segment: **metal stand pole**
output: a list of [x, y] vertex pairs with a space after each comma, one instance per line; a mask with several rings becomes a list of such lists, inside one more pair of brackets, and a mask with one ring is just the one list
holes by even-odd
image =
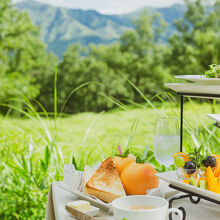
[[184, 98], [181, 94], [181, 107], [180, 122], [180, 152], [184, 151], [183, 150], [183, 98]]
[[[169, 208], [172, 208], [173, 202], [173, 201], [181, 199], [187, 198], [190, 196], [188, 195], [184, 195], [180, 196], [174, 197], [169, 200]], [[184, 208], [182, 207], [177, 208], [182, 211], [183, 215], [183, 219], [181, 220], [185, 220], [186, 218], [186, 212]], [[169, 216], [169, 220], [173, 220], [172, 215], [172, 213], [170, 213]]]

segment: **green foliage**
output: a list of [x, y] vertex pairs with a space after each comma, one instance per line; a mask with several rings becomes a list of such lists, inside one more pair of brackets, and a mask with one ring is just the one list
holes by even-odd
[[[138, 95], [136, 90], [130, 86], [126, 79], [129, 78], [140, 89], [146, 94], [153, 96], [159, 93], [164, 89], [163, 85], [165, 81], [169, 80], [169, 72], [163, 64], [163, 56], [166, 48], [161, 44], [157, 45], [160, 41], [161, 33], [163, 29], [164, 25], [163, 21], [156, 15], [152, 15], [147, 11], [142, 14], [140, 18], [134, 20], [135, 30], [127, 31], [121, 36], [120, 43], [116, 43], [109, 46], [98, 46], [91, 45], [89, 51], [85, 52], [79, 45], [70, 46], [65, 54], [59, 66], [60, 74], [59, 81], [59, 85], [60, 94], [59, 98], [61, 106], [63, 104], [62, 100], [65, 100], [74, 88], [86, 83], [91, 82], [91, 84], [87, 85], [72, 95], [66, 104], [66, 112], [93, 111], [100, 111], [109, 109], [114, 106], [113, 100], [118, 100], [123, 103], [129, 99], [136, 101], [143, 101]], [[80, 53], [86, 53], [86, 56], [80, 56]], [[160, 23], [161, 25], [155, 27], [155, 23]]]
[[213, 64], [211, 65], [210, 66], [210, 70], [208, 70], [205, 74], [206, 77], [209, 78], [220, 78], [220, 65]]
[[[48, 190], [51, 182], [57, 179], [58, 181], [61, 177], [61, 168], [54, 166], [54, 158], [50, 158], [53, 156], [51, 152], [48, 147], [45, 147], [45, 157], [39, 160], [37, 160], [35, 153], [36, 149], [29, 149], [33, 146], [27, 146], [28, 150], [23, 151], [22, 156], [17, 156], [11, 153], [11, 162], [4, 164], [4, 171], [1, 175], [2, 179], [0, 186], [1, 192], [1, 196], [0, 204], [1, 208], [0, 215], [1, 219], [44, 219], [46, 206], [45, 200], [48, 194]], [[52, 151], [52, 149], [54, 146], [50, 146]]]
[[[36, 147], [37, 145], [29, 134], [24, 134], [30, 137], [27, 143], [23, 139], [23, 148], [20, 156], [12, 152], [6, 153], [4, 149], [0, 149], [0, 152], [3, 160], [1, 161], [0, 166], [2, 171], [1, 176], [2, 180], [0, 184], [1, 193], [0, 198], [0, 207], [1, 205], [0, 215], [1, 219], [44, 219], [46, 206], [46, 198], [48, 194], [48, 190], [51, 184], [55, 180], [59, 180], [62, 178], [63, 158], [56, 140], [57, 136], [57, 129], [56, 125], [57, 117], [57, 104], [56, 106], [57, 98], [57, 73], [55, 73], [54, 82], [54, 121], [53, 134], [51, 134], [41, 117], [36, 111], [34, 107], [29, 100], [24, 101], [27, 111], [28, 112], [24, 114], [34, 122], [40, 124], [40, 131], [38, 135], [43, 136], [44, 154], [41, 159], [37, 158], [38, 150]], [[23, 110], [12, 106], [13, 109], [23, 112]], [[48, 116], [47, 112], [44, 110], [44, 116]], [[13, 147], [17, 148], [17, 143], [14, 143]]]
[[[162, 42], [167, 26], [159, 14], [144, 11], [133, 19], [133, 29], [125, 31], [121, 36], [119, 42], [109, 45], [90, 45], [87, 49], [79, 45], [71, 45], [63, 55], [63, 59], [58, 65], [58, 77], [57, 81], [58, 97], [58, 113], [74, 113], [86, 111], [93, 111], [98, 112], [111, 109], [117, 105], [123, 106], [128, 102], [144, 102], [144, 98], [138, 94], [138, 90], [148, 97], [152, 97], [163, 94], [164, 88], [164, 83], [172, 81], [171, 74], [203, 74], [211, 63], [217, 63], [219, 58], [219, 48], [220, 42], [218, 35], [220, 22], [219, 9], [220, 4], [217, 0], [212, 7], [206, 7], [201, 0], [186, 2], [187, 9], [183, 18], [175, 22], [177, 33], [171, 37], [168, 45], [164, 45]], [[49, 112], [53, 112], [53, 75], [57, 61], [54, 56], [45, 52], [45, 47], [39, 38], [39, 30], [31, 22], [27, 14], [18, 11], [10, 6], [10, 1], [2, 0], [0, 10], [0, 30], [1, 34], [0, 55], [1, 87], [0, 102], [4, 104], [0, 111], [5, 113], [8, 109], [5, 104], [15, 105], [24, 108], [22, 101], [23, 97], [34, 102], [38, 102]], [[136, 87], [131, 86], [127, 79], [131, 81]], [[65, 15], [64, 10], [61, 17]], [[40, 110], [40, 106], [36, 104]]]
[[208, 155], [210, 155], [210, 151], [209, 153], [205, 152], [204, 148], [205, 147], [201, 145], [199, 148], [195, 148], [193, 151], [188, 154], [190, 156], [190, 160], [196, 164], [198, 168], [199, 166], [199, 169], [202, 165], [204, 160], [207, 156]]
[[128, 148], [124, 153], [120, 154], [116, 154], [116, 156], [118, 156], [124, 158], [128, 156], [130, 152], [130, 150]]
[[210, 1], [201, 0], [191, 1], [187, 0], [185, 1], [187, 8], [183, 18], [178, 20], [175, 22], [178, 32], [170, 38], [169, 45], [169, 50], [167, 56], [166, 62], [170, 67], [172, 74], [203, 74], [208, 68], [210, 64], [219, 62], [220, 54], [219, 46], [220, 44], [219, 34], [220, 22], [219, 10], [220, 10], [220, 1], [214, 1], [214, 6], [209, 6]]
[[[57, 61], [53, 55], [46, 53], [44, 44], [39, 40], [39, 31], [31, 22], [26, 13], [22, 13], [12, 8], [9, 0], [0, 0], [0, 65], [1, 87], [0, 100], [2, 107], [0, 112], [15, 111], [28, 118], [10, 118], [8, 113], [5, 117], [0, 116], [0, 171], [1, 175], [0, 190], [0, 219], [44, 219], [44, 215], [48, 191], [51, 182], [62, 179], [62, 169], [64, 163], [74, 163], [79, 170], [83, 170], [85, 164], [93, 165], [109, 156], [115, 155], [117, 145], [123, 146], [124, 150], [129, 148], [132, 153], [141, 159], [147, 142], [150, 147], [147, 153], [146, 161], [155, 165], [157, 171], [167, 171], [166, 167], [157, 162], [153, 152], [153, 134], [155, 121], [158, 117], [179, 116], [179, 110], [178, 105], [170, 94], [164, 98], [157, 95], [163, 91], [163, 83], [170, 80], [170, 74], [205, 73], [211, 63], [218, 63], [220, 41], [218, 37], [219, 33], [219, 1], [215, 2], [214, 6], [206, 10], [203, 1], [186, 1], [187, 10], [183, 19], [176, 22], [178, 32], [170, 38], [169, 45], [162, 45], [161, 39], [166, 27], [159, 15], [145, 12], [134, 20], [135, 29], [127, 31], [122, 35], [119, 42], [106, 46], [102, 45], [98, 46], [92, 45], [88, 48], [84, 48], [80, 45], [71, 45], [63, 56], [63, 60], [59, 64], [54, 76], [54, 72]], [[219, 130], [210, 123], [203, 114], [211, 111], [211, 105], [203, 103], [199, 105], [194, 103], [189, 98], [184, 115], [184, 152], [191, 152], [201, 145], [213, 152], [219, 154], [220, 135]], [[66, 118], [58, 118], [58, 112], [73, 113], [83, 111], [96, 111], [102, 113], [82, 113]], [[116, 109], [106, 113], [101, 112], [115, 107], [116, 105], [125, 111]], [[147, 97], [157, 98], [161, 101], [153, 103]], [[219, 105], [215, 102], [215, 109], [219, 111]], [[54, 115], [53, 120], [48, 116]], [[129, 102], [133, 106], [126, 106]], [[173, 170], [172, 165], [168, 170]]]
[[[158, 171], [166, 171], [165, 166], [159, 164], [154, 157], [153, 148], [153, 136], [155, 121], [162, 114], [166, 116], [178, 116], [179, 110], [175, 103], [166, 102], [158, 107], [151, 103], [152, 107], [148, 104], [144, 105], [140, 108], [131, 108], [126, 111], [118, 109], [114, 111], [101, 114], [82, 113], [66, 118], [57, 118], [56, 125], [54, 120], [41, 117], [30, 104], [26, 103], [29, 110], [29, 119], [19, 118], [6, 118], [0, 117], [0, 141], [1, 145], [0, 152], [1, 159], [0, 164], [1, 177], [0, 190], [0, 207], [0, 219], [44, 219], [48, 191], [50, 186], [53, 181], [62, 180], [62, 169], [64, 163], [71, 163], [73, 158], [74, 163], [79, 170], [83, 170], [85, 164], [93, 166], [107, 157], [115, 155], [119, 143], [125, 151], [128, 142], [130, 142], [130, 153], [140, 157], [141, 159], [145, 149], [146, 143], [151, 146], [147, 154], [146, 161], [155, 165]], [[211, 152], [219, 153], [220, 135], [219, 131], [209, 120], [203, 113], [209, 112], [211, 108], [209, 104], [203, 104], [191, 103], [185, 105], [184, 140], [184, 144], [185, 152], [192, 152], [196, 146], [198, 140], [198, 145], [202, 145], [210, 149]], [[220, 108], [218, 103], [217, 110]], [[172, 170], [173, 166], [168, 169]]]
[[[135, 25], [135, 30], [131, 30], [124, 33], [121, 38], [121, 48], [122, 54], [126, 59], [125, 71], [127, 78], [133, 82], [136, 86], [139, 89], [145, 94], [152, 96], [160, 93], [164, 88], [164, 82], [170, 79], [169, 75], [169, 71], [164, 64], [165, 46], [161, 44], [161, 36], [166, 26], [164, 22], [161, 18], [159, 14], [151, 14], [145, 10], [141, 16], [133, 21]], [[133, 93], [133, 101], [141, 101], [138, 94], [136, 89], [132, 87]], [[159, 24], [156, 27], [155, 23]]]
[[27, 14], [28, 13], [22, 13], [12, 8], [9, 0], [2, 0], [0, 4], [0, 73], [1, 81], [0, 85], [1, 89], [0, 100], [1, 103], [8, 103], [20, 106], [23, 104], [16, 102], [16, 98], [20, 98], [24, 96], [31, 100], [37, 97], [40, 93], [43, 95], [44, 88], [41, 87], [43, 82], [48, 79], [51, 73], [53, 73], [56, 60], [53, 55], [46, 53], [44, 44], [40, 41], [38, 28], [32, 24]]

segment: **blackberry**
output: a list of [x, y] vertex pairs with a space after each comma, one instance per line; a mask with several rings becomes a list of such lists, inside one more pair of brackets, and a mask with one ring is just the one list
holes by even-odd
[[208, 156], [204, 161], [203, 159], [203, 164], [206, 168], [207, 167], [211, 166], [212, 168], [216, 166], [217, 161], [216, 160], [213, 156]]
[[193, 174], [196, 170], [196, 164], [191, 161], [187, 161], [185, 164], [184, 169], [187, 174]]

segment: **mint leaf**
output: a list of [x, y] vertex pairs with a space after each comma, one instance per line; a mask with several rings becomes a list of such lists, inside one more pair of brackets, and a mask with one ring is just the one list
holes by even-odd
[[198, 168], [202, 167], [203, 166], [203, 162], [207, 157], [207, 152], [205, 152], [204, 147], [202, 144], [198, 149], [196, 148], [194, 148], [194, 151], [189, 153], [188, 156], [189, 154], [189, 159], [194, 163], [196, 164]]
[[146, 158], [144, 159], [142, 159], [138, 156], [136, 159], [136, 163], [142, 164], [146, 162]]

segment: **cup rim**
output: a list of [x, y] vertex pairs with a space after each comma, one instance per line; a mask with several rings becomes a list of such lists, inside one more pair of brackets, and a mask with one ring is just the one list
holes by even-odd
[[[168, 201], [166, 199], [159, 197], [155, 196], [141, 195], [132, 195], [130, 196], [126, 196], [115, 199], [112, 203], [112, 207], [118, 210], [123, 211], [138, 213], [142, 212], [141, 213], [156, 211], [165, 207], [168, 207]], [[116, 202], [121, 199], [125, 199], [129, 197], [129, 198], [132, 197], [147, 198], [152, 198], [164, 201], [166, 204], [160, 207], [152, 208], [154, 209], [138, 210], [132, 210], [120, 208], [116, 206], [115, 205]]]

